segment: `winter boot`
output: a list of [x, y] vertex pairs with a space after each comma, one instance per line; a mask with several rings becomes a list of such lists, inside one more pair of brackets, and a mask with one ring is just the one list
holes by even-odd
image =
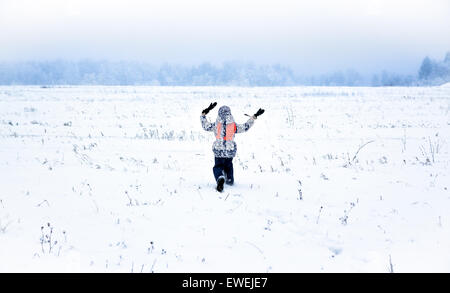
[[225, 182], [226, 184], [231, 186], [231, 184], [232, 186], [234, 182], [233, 178], [228, 178], [227, 173], [226, 175], [225, 171], [223, 171], [223, 174], [225, 178]]
[[224, 176], [220, 176], [217, 181], [217, 188], [216, 186], [217, 191], [222, 192], [224, 188], [225, 178]]

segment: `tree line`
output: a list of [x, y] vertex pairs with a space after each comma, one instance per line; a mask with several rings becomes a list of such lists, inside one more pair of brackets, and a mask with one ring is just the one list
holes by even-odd
[[366, 77], [354, 70], [338, 71], [326, 74], [306, 76], [297, 74], [287, 66], [277, 64], [273, 65], [259, 65], [249, 62], [229, 61], [217, 66], [207, 62], [191, 66], [167, 63], [157, 66], [145, 62], [82, 60], [76, 61], [59, 60], [47, 61], [11, 62], [0, 62], [0, 85], [151, 85], [174, 86], [212, 86], [216, 85], [235, 86], [285, 86], [308, 85], [343, 86], [396, 86], [437, 85], [450, 81], [450, 51], [442, 61], [431, 60], [428, 56], [424, 59], [416, 75], [405, 75], [390, 73], [386, 71]]

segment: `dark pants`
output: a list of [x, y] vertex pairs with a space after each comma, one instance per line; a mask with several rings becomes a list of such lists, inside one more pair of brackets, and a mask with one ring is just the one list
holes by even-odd
[[226, 183], [231, 184], [235, 183], [234, 182], [233, 171], [233, 166], [232, 162], [233, 158], [221, 158], [215, 157], [215, 164], [213, 168], [214, 178], [215, 176], [216, 181], [221, 176], [225, 176], [226, 178]]

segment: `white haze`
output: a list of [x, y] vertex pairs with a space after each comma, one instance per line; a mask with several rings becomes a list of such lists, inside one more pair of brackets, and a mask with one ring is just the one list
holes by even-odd
[[83, 58], [121, 60], [137, 60], [155, 63], [170, 62], [190, 65], [206, 61], [218, 63], [228, 60], [250, 61], [262, 64], [280, 63], [291, 67], [301, 73], [312, 74], [350, 68], [366, 73], [377, 72], [384, 69], [401, 73], [416, 72], [425, 55], [441, 59], [450, 48], [450, 2], [446, 0], [425, 1], [421, 0], [404, 0], [392, 1], [382, 0], [360, 1], [355, 0], [335, 1], [328, 0], [302, 1], [275, 0], [243, 1], [232, 0], [220, 1], [193, 0], [189, 1], [176, 0], [154, 1], [124, 0], [69, 1], [47, 0], [0, 0], [0, 61], [70, 59], [74, 60]]

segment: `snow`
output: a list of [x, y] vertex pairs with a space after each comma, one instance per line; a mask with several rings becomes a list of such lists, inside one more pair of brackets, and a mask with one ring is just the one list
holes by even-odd
[[450, 88], [450, 82], [449, 82], [442, 84], [441, 87], [446, 88]]
[[[60, 87], [7, 86], [0, 89], [0, 272], [390, 272], [450, 272], [450, 256], [449, 129], [450, 89], [446, 87], [409, 88], [319, 87], [104, 87], [100, 86]], [[234, 161], [235, 185], [219, 193], [214, 189], [212, 144], [214, 135], [201, 129], [200, 111], [216, 100], [219, 105], [207, 115], [212, 122], [220, 105], [229, 105], [237, 123], [242, 123], [261, 106], [266, 111], [248, 132], [236, 135], [238, 150]]]

